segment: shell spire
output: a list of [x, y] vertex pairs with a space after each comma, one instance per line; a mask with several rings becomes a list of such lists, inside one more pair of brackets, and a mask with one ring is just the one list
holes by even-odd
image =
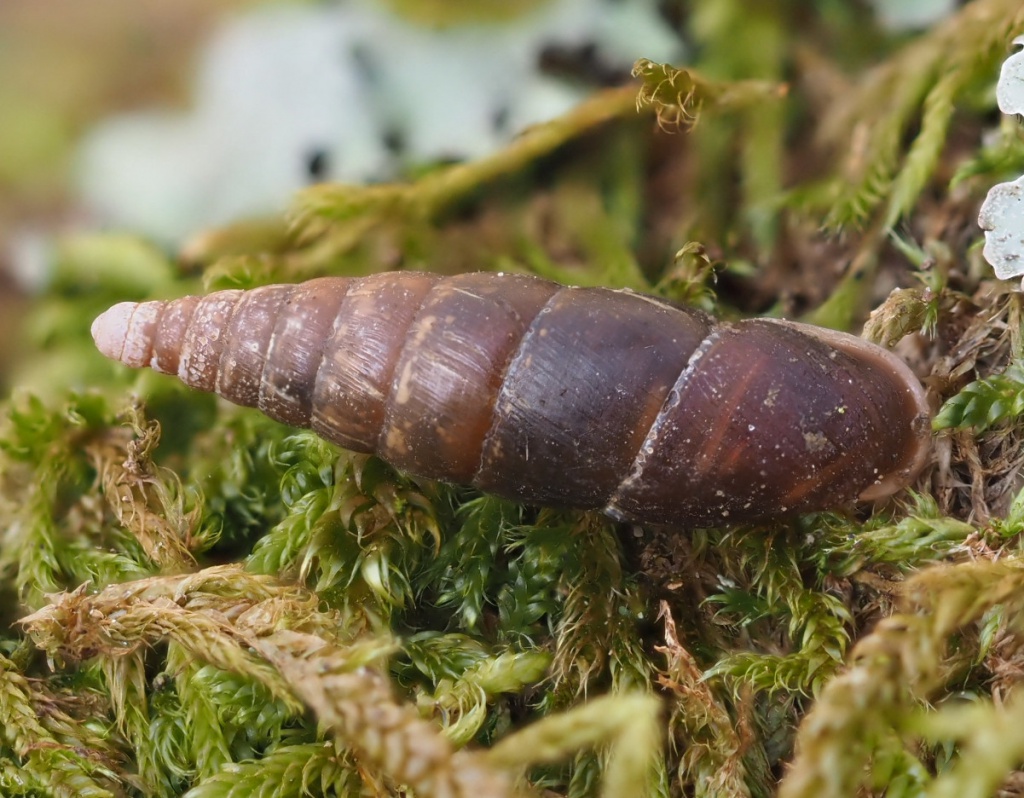
[[149, 364], [136, 362], [137, 358], [129, 356], [130, 359], [125, 359], [125, 350], [133, 316], [140, 304], [131, 302], [122, 302], [110, 308], [94, 320], [91, 329], [91, 334], [98, 349], [105, 357], [124, 362], [128, 365], [140, 367]]

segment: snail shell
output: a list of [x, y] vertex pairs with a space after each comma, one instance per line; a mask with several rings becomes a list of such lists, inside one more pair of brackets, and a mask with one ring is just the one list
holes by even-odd
[[446, 277], [397, 271], [357, 279], [330, 278], [173, 300], [116, 305], [96, 319], [91, 332], [101, 353], [133, 367], [151, 367], [293, 426], [309, 428], [346, 449], [376, 454], [401, 470], [531, 503], [601, 510], [616, 519], [693, 526], [723, 525], [840, 506], [887, 496], [909, 483], [928, 456], [928, 411], [922, 386], [906, 365], [892, 354], [853, 336], [790, 322], [762, 319], [720, 324], [701, 312], [631, 291], [567, 287], [529, 276], [480, 273]]

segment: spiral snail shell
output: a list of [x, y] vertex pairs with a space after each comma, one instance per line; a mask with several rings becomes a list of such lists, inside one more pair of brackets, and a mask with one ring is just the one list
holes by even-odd
[[426, 273], [394, 272], [359, 278], [330, 278], [170, 300], [116, 305], [97, 318], [91, 330], [100, 352], [129, 366], [154, 368], [240, 405], [253, 406], [285, 424], [310, 428], [324, 438], [351, 450], [375, 453], [401, 470], [531, 503], [601, 510], [616, 519], [694, 527], [738, 523], [886, 497], [909, 483], [928, 455], [928, 412], [923, 389], [909, 368], [893, 354], [853, 336], [786, 321], [759, 319], [720, 324], [701, 312], [627, 290], [567, 287], [525, 275], [478, 273], [444, 277]]

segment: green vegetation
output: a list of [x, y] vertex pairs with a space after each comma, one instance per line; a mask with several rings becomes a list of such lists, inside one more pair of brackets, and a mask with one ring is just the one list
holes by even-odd
[[[696, 1], [685, 24], [695, 50], [692, 69], [638, 62], [635, 83], [605, 91], [483, 161], [432, 168], [405, 184], [312, 187], [299, 195], [288, 218], [197, 232], [179, 262], [122, 234], [67, 238], [58, 249], [57, 278], [27, 319], [31, 348], [11, 383], [27, 385], [4, 403], [0, 440], [0, 788], [2, 796], [532, 796], [959, 796], [994, 795], [1024, 760], [1024, 705], [1019, 696], [1024, 619], [1023, 305], [1019, 293], [994, 281], [981, 261], [976, 212], [988, 186], [1023, 168], [1024, 127], [995, 119], [993, 85], [1012, 38], [1024, 31], [1020, 0], [974, 0], [930, 31], [898, 38], [872, 26], [859, 3]], [[866, 335], [908, 358], [936, 399], [935, 458], [911, 492], [883, 506], [778, 520], [758, 527], [690, 530], [629, 527], [592, 514], [529, 507], [400, 474], [377, 459], [351, 453], [153, 374], [131, 372], [95, 354], [87, 331], [94, 314], [116, 301], [391, 269], [526, 271], [580, 284], [642, 289], [733, 317], [770, 312], [848, 328], [867, 320]]]

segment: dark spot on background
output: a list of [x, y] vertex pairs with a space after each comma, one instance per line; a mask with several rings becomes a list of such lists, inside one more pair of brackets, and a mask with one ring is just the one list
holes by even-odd
[[574, 80], [599, 85], [616, 85], [629, 77], [630, 67], [614, 66], [603, 61], [595, 43], [586, 42], [576, 47], [569, 47], [554, 43], [543, 45], [538, 58], [538, 66], [544, 73], [567, 80]]
[[492, 129], [495, 133], [502, 134], [507, 133], [510, 121], [510, 109], [507, 104], [503, 103], [492, 112], [491, 119], [491, 125]]
[[379, 68], [370, 50], [362, 44], [356, 43], [343, 52], [344, 60], [353, 64], [360, 77], [368, 83], [376, 83], [379, 78]]
[[305, 156], [305, 169], [307, 178], [314, 182], [322, 180], [326, 178], [330, 165], [330, 158], [325, 148], [316, 147], [309, 150]]
[[388, 152], [394, 156], [400, 156], [406, 151], [407, 145], [405, 134], [402, 130], [395, 126], [390, 126], [382, 131], [381, 138], [384, 145]]

